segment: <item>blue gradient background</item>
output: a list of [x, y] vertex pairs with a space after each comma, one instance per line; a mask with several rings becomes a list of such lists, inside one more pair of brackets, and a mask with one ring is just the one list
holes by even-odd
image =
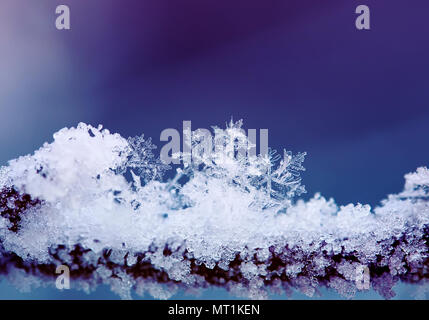
[[[51, 141], [54, 132], [65, 126], [74, 126], [81, 121], [95, 125], [100, 124], [124, 136], [144, 133], [158, 143], [160, 132], [165, 128], [181, 128], [182, 120], [192, 120], [193, 128], [221, 125], [231, 118], [244, 119], [246, 128], [269, 128], [270, 147], [308, 152], [304, 182], [308, 191], [306, 198], [319, 191], [326, 197], [334, 197], [339, 204], [354, 202], [376, 204], [388, 194], [401, 191], [404, 174], [429, 163], [429, 61], [429, 2], [421, 0], [406, 1], [388, 0], [284, 0], [280, 1], [244, 0], [215, 1], [211, 0], [87, 0], [2, 0], [0, 6], [0, 164], [6, 164], [7, 160], [32, 152], [46, 141]], [[117, 298], [106, 288], [88, 296], [76, 291], [61, 292], [53, 289], [40, 289], [28, 294], [19, 293], [3, 280], [0, 285], [0, 298]], [[358, 31], [355, 27], [355, 7], [364, 3], [371, 8], [371, 31]], [[55, 30], [55, 7], [66, 3], [71, 9], [71, 31]], [[222, 290], [215, 290], [202, 296], [206, 298], [228, 297]], [[400, 298], [409, 298], [409, 286], [403, 286], [399, 293]], [[338, 298], [335, 294], [325, 293], [324, 298]], [[361, 297], [378, 297], [371, 293]]]

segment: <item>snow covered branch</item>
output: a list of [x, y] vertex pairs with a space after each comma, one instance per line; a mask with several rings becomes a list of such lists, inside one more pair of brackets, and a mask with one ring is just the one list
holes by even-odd
[[[312, 297], [322, 285], [333, 289], [350, 298], [358, 291], [371, 287], [388, 299], [394, 295], [392, 287], [398, 280], [422, 284], [428, 276], [429, 198], [429, 169], [423, 168], [405, 176], [405, 188], [401, 193], [388, 196], [379, 207], [372, 209], [367, 205], [337, 206], [333, 199], [328, 200], [317, 194], [309, 201], [291, 200], [305, 191], [298, 173], [303, 170], [304, 152], [295, 156], [284, 150], [283, 157], [271, 150], [268, 155], [250, 157], [242, 156], [238, 150], [251, 147], [240, 131], [241, 123], [232, 123], [224, 129], [215, 128], [225, 144], [211, 153], [194, 153], [197, 161], [179, 169], [173, 179], [163, 179], [163, 173], [170, 169], [153, 154], [154, 144], [142, 136], [126, 140], [117, 134], [81, 123], [77, 128], [63, 129], [56, 133], [52, 143], [47, 143], [33, 154], [10, 161], [9, 165], [0, 169], [0, 271], [16, 285], [26, 289], [30, 286], [42, 285], [55, 276], [55, 270], [58, 265], [70, 266], [73, 287], [91, 291], [100, 283], [108, 284], [123, 298], [129, 298], [132, 289], [143, 295], [145, 291], [158, 298], [170, 298], [178, 289], [197, 290], [212, 286], [223, 286], [235, 295], [258, 299], [265, 298], [270, 290], [288, 293], [293, 287]], [[198, 132], [193, 132], [193, 147], [197, 147], [201, 137]], [[367, 286], [360, 283], [370, 280]]]

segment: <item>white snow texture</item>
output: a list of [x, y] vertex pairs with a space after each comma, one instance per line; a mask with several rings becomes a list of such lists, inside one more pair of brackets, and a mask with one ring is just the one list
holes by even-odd
[[[224, 287], [235, 296], [257, 299], [267, 298], [270, 292], [290, 294], [292, 288], [311, 296], [316, 295], [321, 286], [332, 288], [345, 297], [353, 297], [358, 290], [374, 289], [387, 299], [395, 296], [392, 288], [397, 281], [414, 282], [423, 286], [428, 276], [429, 170], [424, 166], [405, 176], [405, 187], [401, 193], [389, 196], [376, 208], [361, 204], [342, 206], [317, 194], [309, 201], [293, 200], [294, 196], [305, 192], [299, 176], [305, 152], [295, 156], [285, 151], [281, 160], [272, 150], [268, 156], [246, 157], [228, 151], [251, 147], [240, 129], [242, 122], [228, 124], [225, 129], [215, 128], [217, 137], [222, 137], [224, 148], [206, 155], [195, 152], [196, 163], [181, 167], [170, 179], [162, 177], [168, 169], [152, 152], [154, 145], [142, 137], [127, 139], [103, 129], [81, 123], [75, 128], [65, 128], [54, 134], [54, 142], [45, 144], [32, 154], [11, 161], [0, 170], [0, 271], [14, 284], [24, 290], [54, 282], [56, 265], [70, 266], [72, 287], [90, 291], [100, 284], [107, 284], [124, 299], [130, 298], [132, 290], [142, 295], [146, 293], [160, 299], [169, 299], [180, 289], [195, 293], [210, 286]], [[360, 285], [364, 276], [356, 270], [368, 270], [369, 282], [367, 286]], [[193, 147], [198, 147], [199, 136], [195, 131]]]

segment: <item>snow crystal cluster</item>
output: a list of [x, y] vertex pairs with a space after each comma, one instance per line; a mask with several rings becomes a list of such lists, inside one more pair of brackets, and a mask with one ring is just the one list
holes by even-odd
[[[347, 297], [353, 297], [358, 290], [374, 289], [386, 298], [394, 297], [393, 286], [399, 281], [423, 284], [428, 277], [429, 197], [429, 169], [422, 168], [405, 176], [406, 182], [403, 192], [390, 196], [373, 210], [366, 204], [339, 206], [317, 194], [309, 201], [291, 199], [304, 192], [299, 173], [306, 153], [295, 155], [285, 151], [281, 158], [273, 150], [267, 155], [248, 157], [234, 151], [251, 147], [240, 129], [241, 123], [230, 123], [225, 129], [215, 128], [216, 136], [223, 139], [223, 147], [204, 155], [193, 151], [198, 160], [178, 169], [173, 178], [163, 178], [164, 172], [171, 169], [154, 155], [152, 142], [142, 137], [127, 139], [103, 129], [80, 123], [76, 128], [65, 128], [54, 134], [54, 142], [47, 143], [33, 154], [10, 161], [8, 166], [0, 168], [0, 272], [18, 287], [26, 290], [49, 283], [54, 284], [56, 266], [63, 265], [70, 267], [71, 287], [91, 291], [100, 284], [107, 284], [123, 298], [130, 298], [133, 291], [142, 295], [146, 293], [161, 299], [169, 299], [180, 289], [195, 293], [212, 286], [224, 287], [236, 296], [257, 299], [266, 298], [270, 292], [289, 293], [294, 288], [310, 296], [317, 294], [320, 287], [332, 288]], [[193, 150], [198, 150], [199, 137], [197, 131], [193, 135]]]

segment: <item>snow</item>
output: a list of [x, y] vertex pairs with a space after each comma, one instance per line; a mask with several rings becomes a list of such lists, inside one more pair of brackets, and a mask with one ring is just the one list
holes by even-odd
[[[273, 150], [266, 156], [248, 157], [233, 150], [248, 150], [252, 147], [241, 129], [242, 122], [230, 123], [225, 129], [213, 128], [219, 143], [213, 152], [196, 152], [197, 160], [177, 170], [175, 177], [166, 180], [163, 175], [169, 168], [152, 153], [156, 146], [142, 136], [126, 139], [105, 129], [81, 123], [75, 128], [65, 128], [54, 134], [54, 140], [31, 154], [11, 161], [0, 171], [0, 229], [0, 265], [7, 266], [8, 278], [16, 284], [28, 289], [24, 282], [29, 280], [36, 285], [55, 278], [55, 266], [64, 264], [70, 267], [72, 279], [71, 286], [88, 292], [101, 283], [108, 284], [120, 297], [128, 299], [132, 290], [142, 295], [146, 292], [160, 299], [168, 299], [180, 288], [194, 292], [209, 286], [223, 286], [236, 295], [258, 299], [266, 298], [269, 291], [289, 293], [292, 287], [310, 296], [315, 295], [321, 286], [333, 288], [346, 297], [353, 297], [357, 290], [356, 267], [369, 267], [371, 287], [388, 299], [394, 295], [392, 288], [398, 280], [421, 282], [427, 277], [429, 216], [429, 170], [423, 167], [405, 176], [405, 187], [401, 193], [388, 196], [379, 207], [372, 209], [369, 205], [355, 204], [340, 206], [318, 194], [308, 201], [293, 198], [305, 192], [299, 176], [306, 153], [294, 155], [285, 150], [280, 158]], [[16, 190], [25, 206], [9, 196], [8, 190]], [[10, 214], [20, 217], [15, 228], [11, 228]], [[193, 148], [198, 148], [198, 132], [193, 132]], [[34, 273], [27, 275], [30, 265]]]

